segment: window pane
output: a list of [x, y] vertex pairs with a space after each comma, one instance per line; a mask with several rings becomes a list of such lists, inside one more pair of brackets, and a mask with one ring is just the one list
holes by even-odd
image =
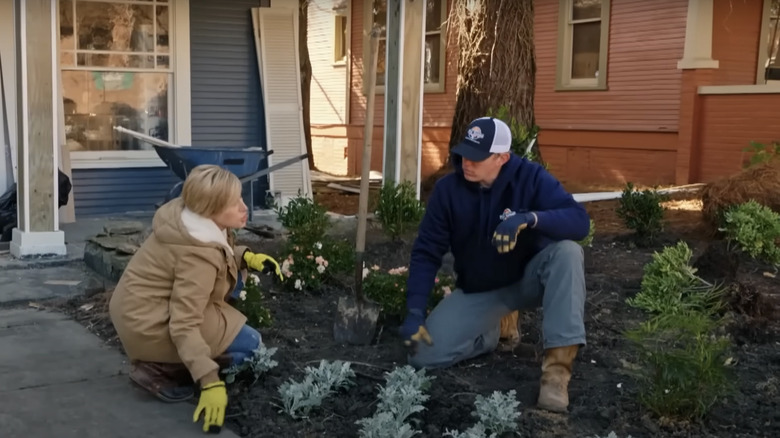
[[60, 31], [60, 37], [59, 46], [60, 50], [71, 50], [75, 49], [74, 25], [73, 16], [73, 5], [72, 0], [60, 0], [59, 9]]
[[66, 104], [65, 127], [67, 140], [70, 151], [152, 150], [151, 145], [137, 140], [127, 135], [116, 132], [112, 127], [119, 126], [168, 141], [168, 93], [170, 77], [168, 73], [108, 72], [91, 71], [62, 71], [63, 99]]
[[61, 68], [62, 67], [70, 67], [75, 66], [75, 64], [76, 56], [74, 52], [60, 52], [59, 59]]
[[442, 4], [441, 0], [427, 0], [426, 9], [426, 31], [431, 31], [440, 30], [442, 18], [441, 20], [442, 9], [441, 11]]
[[380, 36], [386, 36], [387, 16], [387, 0], [374, 0], [373, 3], [374, 6], [373, 11], [373, 21], [375, 25], [379, 26], [380, 30]]
[[385, 83], [385, 72], [386, 50], [386, 39], [380, 39], [378, 46], [377, 73], [377, 79], [376, 86], [383, 86]]
[[440, 65], [441, 43], [441, 35], [430, 35], [426, 36], [425, 47], [424, 79], [424, 83], [439, 83], [440, 79]]
[[154, 57], [150, 55], [138, 55], [110, 54], [79, 53], [77, 57], [77, 66], [125, 68], [154, 68]]
[[168, 56], [157, 56], [157, 63], [156, 68], [161, 69], [168, 69], [170, 66], [170, 57]]
[[168, 53], [169, 49], [169, 29], [170, 25], [169, 10], [168, 6], [158, 6], [156, 16], [156, 26], [157, 42], [156, 51], [163, 53]]
[[142, 51], [153, 51], [154, 46], [153, 41], [154, 34], [153, 23], [153, 6], [149, 5], [127, 4], [100, 2], [79, 2], [77, 4], [76, 16], [78, 23], [78, 48], [82, 50]]
[[573, 0], [573, 7], [572, 16], [573, 20], [592, 19], [601, 17], [601, 0]]
[[572, 55], [572, 68], [571, 75], [572, 79], [576, 79], [593, 78], [597, 77], [599, 62], [600, 40], [601, 26], [600, 22], [586, 23], [573, 25]]

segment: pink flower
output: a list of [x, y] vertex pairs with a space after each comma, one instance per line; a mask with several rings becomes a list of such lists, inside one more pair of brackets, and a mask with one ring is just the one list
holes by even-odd
[[439, 279], [437, 276], [435, 279], [435, 283], [439, 283]]
[[324, 260], [322, 256], [318, 256], [315, 258], [315, 262], [319, 265], [322, 265], [324, 261]]

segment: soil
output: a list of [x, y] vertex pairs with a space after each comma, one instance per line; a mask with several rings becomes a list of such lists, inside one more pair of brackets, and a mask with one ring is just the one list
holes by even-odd
[[[653, 246], [636, 246], [614, 212], [615, 202], [598, 202], [585, 204], [597, 225], [593, 246], [586, 248], [587, 301], [586, 306], [587, 347], [580, 350], [569, 387], [570, 401], [569, 414], [553, 414], [535, 409], [541, 371], [540, 312], [526, 312], [521, 315], [522, 344], [511, 351], [497, 351], [447, 369], [427, 372], [435, 377], [424, 411], [415, 416], [422, 437], [441, 437], [446, 429], [465, 430], [477, 421], [471, 414], [476, 395], [516, 389], [522, 415], [519, 420], [519, 436], [550, 437], [579, 437], [606, 436], [612, 430], [620, 437], [701, 437], [780, 437], [780, 328], [763, 313], [757, 293], [778, 290], [778, 279], [763, 274], [766, 268], [728, 257], [720, 241], [713, 240], [701, 225], [701, 203], [692, 195], [678, 195], [667, 206], [665, 232]], [[295, 294], [283, 291], [268, 278], [263, 276], [274, 324], [261, 332], [265, 345], [279, 348], [274, 358], [280, 364], [251, 385], [239, 379], [230, 389], [227, 426], [242, 437], [358, 437], [356, 420], [373, 415], [376, 407], [376, 396], [385, 372], [405, 363], [405, 351], [398, 333], [399, 320], [381, 319], [375, 341], [370, 346], [346, 346], [334, 342], [332, 332], [338, 298], [345, 291], [329, 287], [315, 293]], [[680, 239], [685, 240], [694, 250], [701, 276], [710, 281], [724, 281], [731, 285], [734, 308], [727, 329], [734, 341], [731, 369], [736, 391], [716, 404], [703, 420], [681, 423], [655, 417], [638, 403], [637, 386], [629, 371], [637, 359], [622, 335], [645, 318], [641, 311], [624, 303], [639, 291], [644, 265], [650, 261], [653, 253]], [[294, 420], [278, 410], [278, 386], [290, 379], [301, 380], [305, 366], [317, 366], [321, 359], [350, 361], [357, 375], [354, 387], [329, 398], [306, 419]], [[61, 308], [118, 348], [114, 332], [102, 308], [106, 295], [74, 299]], [[370, 229], [366, 257], [367, 264], [379, 264], [384, 270], [407, 263], [412, 241], [387, 242], [376, 229]], [[257, 238], [249, 244], [271, 254], [280, 242]], [[349, 205], [350, 200], [339, 199], [334, 195], [325, 205]]]

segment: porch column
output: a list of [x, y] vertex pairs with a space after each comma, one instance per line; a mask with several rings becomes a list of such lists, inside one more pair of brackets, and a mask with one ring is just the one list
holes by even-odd
[[15, 32], [17, 44], [17, 109], [19, 127], [18, 132], [18, 227], [12, 232], [11, 253], [16, 257], [43, 255], [66, 255], [64, 232], [58, 229], [58, 149], [56, 139], [57, 125], [55, 116], [57, 93], [54, 88], [57, 84], [56, 28], [56, 3], [49, 0], [15, 0]]
[[689, 0], [688, 5], [686, 29], [683, 58], [678, 61], [678, 69], [718, 68], [720, 62], [712, 59], [713, 6], [713, 0]]
[[422, 142], [423, 61], [424, 57], [426, 14], [426, 2], [411, 0], [387, 1], [387, 24], [385, 106], [383, 180], [397, 183], [409, 181], [415, 184], [418, 198], [420, 193], [420, 166]]

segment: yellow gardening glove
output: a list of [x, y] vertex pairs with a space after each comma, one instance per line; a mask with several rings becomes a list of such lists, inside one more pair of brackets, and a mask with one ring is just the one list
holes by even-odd
[[203, 431], [219, 433], [224, 422], [225, 415], [225, 411], [227, 404], [227, 394], [224, 380], [202, 386], [199, 402], [193, 416], [193, 422], [197, 422], [202, 412], [204, 415]]
[[265, 273], [270, 272], [272, 269], [279, 277], [280, 281], [284, 280], [278, 263], [271, 257], [265, 254], [253, 253], [250, 251], [246, 251], [243, 256], [243, 258], [249, 268], [253, 270]]

